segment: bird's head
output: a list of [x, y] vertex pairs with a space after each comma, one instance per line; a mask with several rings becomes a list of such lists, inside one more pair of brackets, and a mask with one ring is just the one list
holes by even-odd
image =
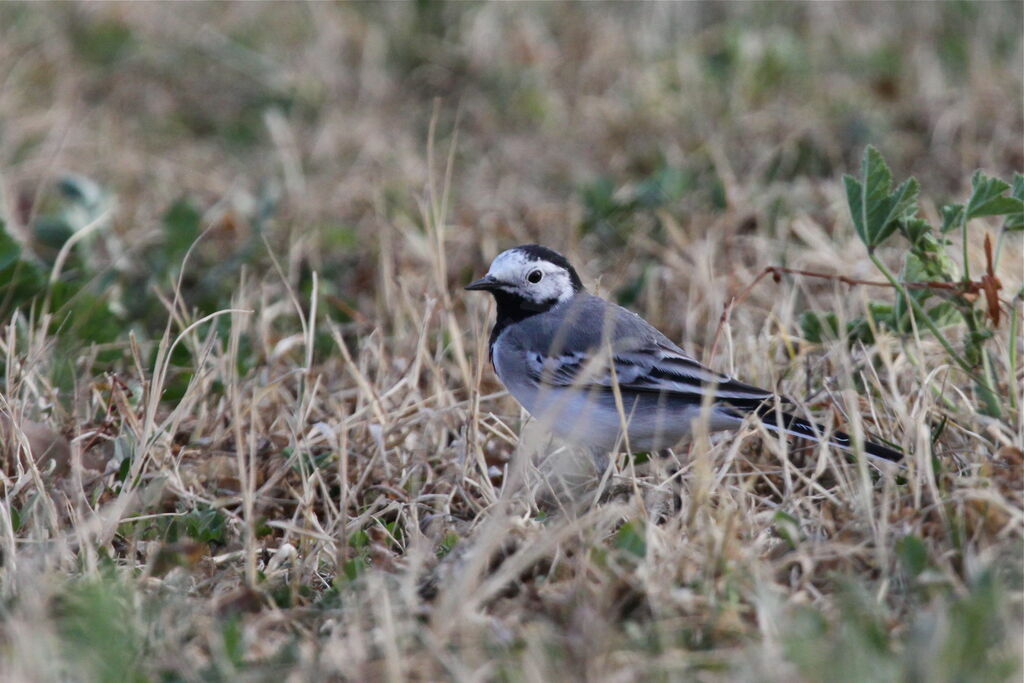
[[568, 300], [584, 288], [575, 270], [564, 256], [546, 247], [532, 244], [519, 246], [502, 252], [493, 260], [487, 273], [484, 277], [466, 286], [467, 290], [490, 291], [500, 303], [505, 299], [510, 299], [525, 307], [543, 309]]

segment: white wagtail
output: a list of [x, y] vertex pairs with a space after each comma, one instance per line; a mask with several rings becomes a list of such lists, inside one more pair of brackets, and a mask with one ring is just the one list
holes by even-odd
[[[597, 452], [608, 452], [624, 444], [637, 453], [671, 447], [691, 433], [694, 420], [705, 414], [710, 431], [737, 429], [748, 415], [757, 415], [770, 430], [819, 441], [828, 433], [822, 426], [776, 409], [785, 399], [706, 368], [638, 315], [586, 291], [576, 271], [562, 254], [538, 245], [523, 245], [498, 254], [484, 277], [466, 286], [467, 290], [491, 291], [497, 303], [497, 317], [489, 342], [490, 360], [499, 378], [523, 407], [556, 435]], [[892, 461], [901, 460], [903, 453], [868, 441], [862, 447], [868, 455]], [[853, 451], [851, 436], [835, 431], [828, 435], [828, 443]]]

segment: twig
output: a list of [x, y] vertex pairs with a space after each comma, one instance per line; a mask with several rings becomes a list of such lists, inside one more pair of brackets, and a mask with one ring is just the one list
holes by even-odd
[[781, 279], [782, 275], [787, 274], [836, 281], [851, 286], [858, 285], [899, 289], [941, 290], [973, 300], [984, 291], [989, 301], [990, 315], [998, 325], [999, 315], [992, 311], [994, 305], [998, 311], [998, 304], [1010, 308], [1010, 303], [994, 295], [1001, 286], [990, 272], [980, 281], [945, 282], [941, 281], [913, 282], [896, 283], [887, 281], [861, 280], [838, 274], [832, 274], [778, 266], [768, 266], [737, 296], [731, 298], [723, 308], [712, 344], [708, 359], [714, 357], [722, 330], [734, 307], [745, 300], [756, 285], [769, 274], [777, 284]]

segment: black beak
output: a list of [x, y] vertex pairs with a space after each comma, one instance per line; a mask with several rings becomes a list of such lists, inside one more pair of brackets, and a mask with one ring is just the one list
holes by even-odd
[[500, 288], [504, 283], [489, 275], [484, 276], [484, 277], [469, 284], [464, 287], [465, 290], [478, 291], [493, 291]]

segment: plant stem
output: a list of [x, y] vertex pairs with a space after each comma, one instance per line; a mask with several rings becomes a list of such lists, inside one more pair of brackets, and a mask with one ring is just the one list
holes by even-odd
[[1010, 386], [1009, 395], [1011, 406], [1015, 411], [1018, 408], [1017, 397], [1018, 388], [1015, 386], [1016, 382], [1018, 362], [1018, 346], [1020, 319], [1015, 302], [1010, 305], [1010, 325], [1008, 362], [1009, 368]]
[[993, 262], [992, 269], [998, 272], [998, 267], [1005, 238], [1008, 231], [1004, 228], [999, 230], [993, 258]]
[[925, 324], [955, 362], [965, 371], [973, 375], [973, 367], [957, 353], [950, 343], [940, 332], [932, 319], [926, 313], [915, 299], [910, 296], [909, 292], [895, 276], [878, 258], [875, 253], [869, 251], [869, 257], [873, 263], [893, 285], [904, 299], [909, 302], [914, 311]]
[[962, 246], [963, 272], [963, 282], [970, 282], [970, 274], [968, 252], [967, 225], [966, 212], [968, 208], [965, 207], [960, 219], [961, 224]]
[[931, 318], [914, 298], [910, 296], [909, 291], [881, 261], [873, 250], [869, 250], [869, 257], [878, 270], [886, 277], [911, 306], [915, 313], [939, 342], [955, 363], [971, 377], [982, 391], [983, 399], [987, 408], [993, 416], [999, 416], [1000, 412], [994, 391], [987, 377], [980, 376], [976, 373], [975, 368], [958, 354], [949, 341], [941, 332]]

